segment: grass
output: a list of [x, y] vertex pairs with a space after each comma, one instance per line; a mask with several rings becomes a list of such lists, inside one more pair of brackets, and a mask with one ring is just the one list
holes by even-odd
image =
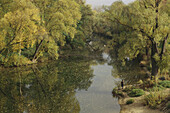
[[132, 90], [128, 95], [131, 97], [138, 97], [144, 95], [144, 91], [141, 89], [132, 89]]
[[151, 108], [155, 108], [160, 104], [161, 104], [162, 101], [166, 99], [164, 98], [168, 97], [164, 94], [163, 93], [161, 90], [160, 92], [158, 88], [154, 88], [156, 89], [151, 90], [149, 95], [147, 95], [145, 96], [145, 100], [146, 104], [150, 106]]
[[164, 81], [159, 82], [159, 86], [160, 85], [166, 88], [170, 88], [170, 81], [166, 80]]

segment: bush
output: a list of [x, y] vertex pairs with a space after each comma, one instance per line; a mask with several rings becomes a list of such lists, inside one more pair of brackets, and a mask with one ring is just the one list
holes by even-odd
[[115, 97], [119, 96], [123, 97], [124, 96], [122, 91], [119, 91], [118, 88], [114, 88], [112, 92], [113, 96]]
[[131, 97], [138, 97], [144, 95], [144, 91], [141, 89], [133, 89], [128, 95]]
[[166, 88], [170, 88], [170, 81], [166, 80], [164, 81], [159, 82], [159, 86], [160, 85]]
[[158, 89], [154, 89], [154, 91], [150, 91], [150, 94], [145, 96], [145, 100], [147, 105], [148, 105], [152, 108], [156, 108], [157, 106], [157, 105], [161, 104], [161, 103], [166, 97], [166, 95], [165, 95], [160, 91]]
[[126, 101], [126, 105], [127, 103], [128, 105], [134, 103], [134, 99], [130, 99]]

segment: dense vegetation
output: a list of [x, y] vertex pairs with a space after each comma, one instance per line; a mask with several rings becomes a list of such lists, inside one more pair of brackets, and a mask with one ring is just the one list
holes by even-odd
[[34, 63], [37, 62], [39, 58], [57, 59], [59, 55], [59, 51], [61, 47], [65, 45], [69, 45], [73, 48], [74, 45], [79, 46], [84, 44], [86, 35], [89, 34], [86, 27], [87, 27], [86, 23], [90, 22], [90, 17], [93, 13], [92, 14], [92, 9], [88, 6], [86, 6], [84, 2], [80, 1], [68, 0], [4, 0], [0, 0], [0, 45], [1, 43], [0, 50], [0, 61], [1, 65], [8, 66], [16, 66]]
[[[118, 87], [114, 88], [112, 93], [119, 97], [130, 97], [130, 99], [126, 101], [126, 104], [133, 104], [137, 102], [133, 97], [137, 98], [141, 96], [145, 102], [144, 104], [156, 109], [162, 102], [167, 103], [169, 96], [166, 92], [169, 91], [170, 85], [169, 77], [170, 67], [170, 42], [169, 35], [170, 21], [169, 14], [170, 0], [137, 0], [129, 4], [124, 4], [121, 0], [113, 3], [111, 6], [105, 6], [96, 8], [92, 10], [91, 6], [86, 4], [84, 0], [0, 0], [0, 81], [0, 99], [2, 100], [0, 103], [0, 110], [3, 112], [18, 112], [22, 111], [26, 112], [25, 107], [28, 111], [35, 112], [80, 112], [80, 106], [76, 96], [76, 90], [86, 90], [89, 88], [93, 81], [92, 79], [94, 75], [91, 66], [95, 64], [92, 57], [97, 56], [99, 59], [95, 58], [97, 63], [104, 63], [100, 57], [102, 52], [107, 52], [110, 56], [107, 57], [108, 64], [113, 66], [113, 73], [114, 77], [118, 77], [124, 80], [125, 82], [121, 88]], [[155, 76], [160, 75], [169, 75], [164, 77], [159, 80]], [[47, 62], [45, 61], [58, 60], [57, 62]], [[27, 65], [32, 64], [31, 66], [23, 67], [23, 65]], [[60, 57], [64, 57], [64, 59], [57, 60]], [[47, 63], [40, 63], [36, 65], [39, 62], [45, 62]], [[9, 68], [15, 66], [17, 68]], [[128, 84], [134, 84], [132, 86]]]
[[110, 39], [108, 43], [109, 47], [113, 49], [112, 52], [116, 53], [116, 58], [117, 56], [118, 60], [125, 61], [128, 59], [133, 60], [133, 59], [141, 57], [142, 59], [146, 61], [147, 62], [143, 62], [148, 66], [151, 66], [151, 72], [152, 76], [156, 76], [160, 70], [161, 73], [165, 72], [165, 73], [169, 72], [170, 57], [169, 56], [169, 46], [169, 26], [169, 15], [170, 13], [168, 9], [169, 7], [169, 0], [136, 0], [136, 1], [132, 3], [127, 5], [120, 1], [118, 1], [114, 3], [110, 6], [108, 7], [104, 7], [104, 11], [99, 14], [106, 18], [104, 18], [105, 20], [103, 24], [99, 27], [105, 37], [106, 41], [108, 38]]
[[169, 72], [170, 57], [169, 52], [169, 20], [169, 0], [139, 0], [127, 5], [120, 1], [114, 2], [111, 6], [99, 8], [92, 11], [91, 6], [85, 4], [84, 0], [4, 0], [6, 1], [1, 0], [0, 4], [0, 63], [4, 66], [16, 66], [34, 63], [42, 59], [57, 59], [59, 55], [63, 53], [64, 47], [68, 50], [83, 49], [88, 47], [92, 51], [103, 50], [107, 46], [111, 53], [114, 53], [118, 60], [125, 62], [127, 58], [131, 60], [141, 57], [147, 66], [151, 68], [151, 72], [152, 76], [156, 76], [158, 72], [165, 73]]

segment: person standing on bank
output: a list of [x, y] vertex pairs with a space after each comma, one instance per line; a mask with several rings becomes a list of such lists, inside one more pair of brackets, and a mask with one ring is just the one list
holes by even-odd
[[124, 87], [124, 80], [122, 79], [121, 84], [122, 90]]

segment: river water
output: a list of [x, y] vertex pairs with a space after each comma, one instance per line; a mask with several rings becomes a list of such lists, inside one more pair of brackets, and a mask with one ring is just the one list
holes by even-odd
[[[77, 98], [80, 104], [80, 109], [81, 107], [80, 113], [119, 113], [120, 109], [120, 107], [118, 103], [118, 99], [113, 97], [111, 93], [112, 89], [116, 86], [114, 82], [120, 80], [115, 78], [112, 75], [112, 73], [113, 67], [108, 65], [108, 63], [107, 62], [103, 64], [98, 63], [95, 65], [91, 66], [91, 67], [93, 71], [94, 77], [92, 80], [93, 82], [90, 87], [86, 91], [82, 90], [77, 92], [76, 95]], [[103, 58], [106, 59], [110, 57], [106, 54], [103, 54]], [[107, 61], [111, 60], [109, 59], [105, 61]]]
[[113, 97], [111, 92], [114, 87], [116, 87], [116, 82], [121, 80], [112, 76], [114, 71], [113, 67], [109, 65], [110, 59], [107, 54], [103, 54], [104, 60], [93, 59], [75, 58], [60, 59], [59, 61], [55, 62], [24, 67], [18, 68], [10, 68], [1, 70], [0, 77], [0, 111], [3, 113], [120, 113], [120, 107], [118, 103], [118, 99]]

